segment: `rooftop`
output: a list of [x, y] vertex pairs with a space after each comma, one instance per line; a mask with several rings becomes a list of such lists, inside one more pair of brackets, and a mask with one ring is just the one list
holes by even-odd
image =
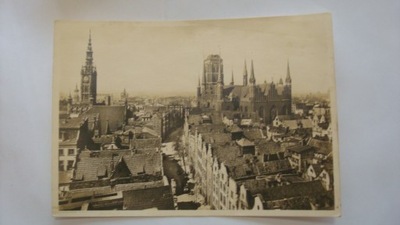
[[332, 151], [332, 143], [333, 142], [320, 140], [313, 138], [309, 141], [308, 145], [313, 147], [316, 148], [316, 152], [322, 154], [327, 155], [331, 153]]
[[174, 202], [173, 197], [170, 186], [161, 186], [163, 187], [149, 188], [126, 191], [123, 192], [123, 201], [124, 209], [131, 210], [141, 210], [154, 208], [160, 210], [174, 210]]
[[278, 200], [286, 198], [301, 197], [314, 197], [319, 195], [320, 194], [325, 192], [324, 188], [319, 180], [315, 180], [317, 181], [303, 182], [295, 183], [288, 185], [278, 186], [269, 188], [260, 193], [265, 201], [269, 201]]
[[292, 152], [301, 153], [309, 151], [312, 151], [316, 149], [312, 146], [308, 145], [297, 145], [293, 146], [287, 147], [287, 150]]
[[83, 150], [78, 156], [75, 178], [76, 180], [89, 181], [99, 180], [101, 178], [111, 178], [117, 165], [125, 163], [132, 177], [142, 173], [150, 175], [154, 175], [161, 174], [162, 169], [161, 156], [155, 149], [153, 150], [147, 149], [144, 151], [139, 151], [135, 153], [129, 150], [108, 150], [96, 151]]

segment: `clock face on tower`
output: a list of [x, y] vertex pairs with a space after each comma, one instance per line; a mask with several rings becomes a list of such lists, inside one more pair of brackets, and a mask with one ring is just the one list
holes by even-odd
[[84, 76], [83, 79], [84, 82], [88, 82], [89, 81], [89, 77], [88, 76]]

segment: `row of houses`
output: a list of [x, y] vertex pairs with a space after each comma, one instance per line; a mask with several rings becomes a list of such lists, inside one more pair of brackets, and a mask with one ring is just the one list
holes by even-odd
[[[196, 192], [204, 197], [206, 204], [210, 205], [212, 209], [236, 210], [253, 209], [257, 210], [270, 209], [323, 209], [333, 207], [333, 175], [329, 155], [332, 149], [330, 141], [316, 141], [309, 135], [304, 136], [293, 134], [290, 139], [278, 142], [268, 139], [266, 130], [259, 127], [240, 126], [240, 124], [224, 124], [220, 114], [192, 114], [186, 116], [184, 127], [184, 138], [187, 156], [195, 182]], [[322, 145], [329, 148], [322, 150]]]

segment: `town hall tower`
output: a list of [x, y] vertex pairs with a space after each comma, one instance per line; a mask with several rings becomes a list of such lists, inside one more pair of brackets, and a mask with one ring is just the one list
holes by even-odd
[[87, 49], [86, 54], [86, 62], [84, 66], [82, 66], [81, 73], [81, 104], [89, 104], [91, 105], [96, 104], [97, 90], [97, 73], [96, 68], [93, 63], [93, 54], [91, 40], [91, 34], [89, 34], [89, 40]]

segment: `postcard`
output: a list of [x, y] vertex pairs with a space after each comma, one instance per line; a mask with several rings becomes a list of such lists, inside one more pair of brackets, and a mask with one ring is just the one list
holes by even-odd
[[52, 168], [52, 215], [59, 217], [156, 216], [283, 216], [312, 217], [341, 216], [338, 135], [332, 26], [331, 14], [307, 15], [241, 19], [191, 21], [129, 22], [83, 22], [55, 21], [54, 44]]

